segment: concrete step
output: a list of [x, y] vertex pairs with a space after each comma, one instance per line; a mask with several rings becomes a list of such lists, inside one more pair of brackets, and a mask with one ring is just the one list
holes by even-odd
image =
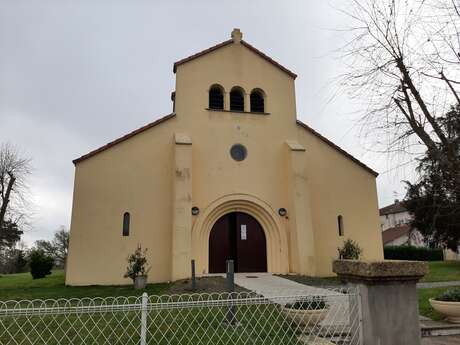
[[422, 337], [448, 336], [455, 335], [460, 335], [460, 324], [455, 324], [442, 321], [424, 320], [420, 320], [421, 329], [421, 333]]

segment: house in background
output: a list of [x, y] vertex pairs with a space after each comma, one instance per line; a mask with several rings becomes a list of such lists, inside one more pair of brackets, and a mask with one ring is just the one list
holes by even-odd
[[397, 246], [402, 245], [425, 246], [425, 243], [422, 235], [416, 230], [411, 228], [410, 224], [412, 217], [405, 207], [403, 202], [396, 199], [394, 203], [382, 208], [379, 210], [383, 245], [386, 246], [392, 245]]
[[[417, 230], [412, 228], [410, 224], [412, 217], [404, 205], [404, 202], [396, 199], [394, 203], [382, 208], [379, 210], [382, 235], [382, 241], [384, 246], [391, 246], [410, 245], [418, 247], [426, 246], [423, 235]], [[458, 253], [448, 249], [443, 250], [445, 260], [460, 260], [460, 245], [459, 247]]]
[[150, 265], [149, 282], [162, 282], [191, 277], [190, 262], [195, 259], [197, 275], [225, 272], [227, 258], [234, 260], [236, 272], [296, 273], [313, 276], [332, 276], [332, 261], [337, 258], [337, 248], [349, 237], [363, 246], [365, 259], [374, 260], [384, 259], [379, 225], [376, 183], [377, 173], [299, 120], [296, 113], [295, 74], [242, 39], [242, 33], [236, 28], [228, 40], [176, 62], [173, 67], [176, 78], [175, 91], [172, 95], [173, 112], [75, 160], [75, 178], [66, 283], [70, 285], [111, 284], [126, 284], [130, 281], [124, 277], [127, 256], [140, 244], [148, 249], [147, 256]]

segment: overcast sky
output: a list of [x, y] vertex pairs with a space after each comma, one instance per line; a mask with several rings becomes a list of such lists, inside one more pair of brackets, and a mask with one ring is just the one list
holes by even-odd
[[410, 171], [395, 169], [396, 163], [388, 157], [371, 152], [364, 146], [356, 123], [357, 107], [343, 92], [330, 100], [337, 88], [332, 80], [344, 70], [336, 50], [344, 44], [343, 33], [336, 30], [345, 26], [348, 20], [336, 9], [345, 5], [338, 0], [332, 2], [322, 1], [133, 1], [0, 0], [0, 142], [8, 141], [17, 146], [22, 153], [32, 158], [34, 170], [30, 182], [34, 206], [33, 226], [23, 237], [28, 244], [40, 238], [49, 238], [60, 225], [70, 226], [74, 170], [71, 160], [128, 132], [171, 112], [170, 94], [174, 87], [173, 62], [229, 38], [233, 27], [240, 27], [247, 41], [299, 75], [296, 81], [297, 112], [299, 118], [380, 173], [377, 180], [380, 206], [391, 203], [394, 198], [405, 196], [401, 181], [410, 177]]

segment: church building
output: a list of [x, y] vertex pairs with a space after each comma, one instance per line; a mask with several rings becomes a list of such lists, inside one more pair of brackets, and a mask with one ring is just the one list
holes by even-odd
[[128, 256], [140, 245], [146, 249], [150, 267], [148, 282], [171, 281], [191, 277], [191, 260], [195, 259], [197, 275], [224, 272], [226, 259], [234, 259], [236, 272], [293, 273], [312, 276], [332, 276], [332, 263], [345, 239], [354, 239], [363, 249], [364, 259], [383, 259], [376, 185], [377, 173], [304, 123], [297, 119], [295, 95], [295, 74], [244, 40], [239, 29], [234, 29], [230, 39], [174, 63], [176, 86], [172, 94], [173, 112], [74, 160], [75, 177], [66, 285], [114, 284], [129, 284], [130, 280], [124, 277]]

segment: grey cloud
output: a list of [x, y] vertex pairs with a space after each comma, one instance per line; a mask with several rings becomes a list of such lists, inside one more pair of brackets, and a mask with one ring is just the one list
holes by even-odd
[[[352, 117], [347, 115], [356, 108], [344, 95], [339, 95], [332, 104], [327, 102], [334, 90], [331, 79], [342, 71], [342, 67], [332, 52], [343, 44], [342, 37], [332, 29], [343, 23], [343, 19], [336, 9], [324, 2], [288, 1], [106, 1], [102, 0], [68, 1], [63, 0], [19, 1], [8, 0], [0, 2], [0, 141], [11, 141], [32, 156], [35, 169], [31, 182], [37, 207], [35, 227], [27, 235], [28, 242], [44, 237], [50, 237], [58, 225], [69, 225], [74, 172], [71, 160], [171, 111], [170, 93], [174, 88], [173, 62], [228, 38], [232, 27], [240, 27], [248, 41], [297, 73], [297, 109], [300, 118], [350, 152], [377, 170], [386, 170], [385, 159], [366, 152], [359, 141]], [[381, 204], [392, 201], [394, 190], [402, 191], [398, 181], [384, 175], [378, 179]]]

